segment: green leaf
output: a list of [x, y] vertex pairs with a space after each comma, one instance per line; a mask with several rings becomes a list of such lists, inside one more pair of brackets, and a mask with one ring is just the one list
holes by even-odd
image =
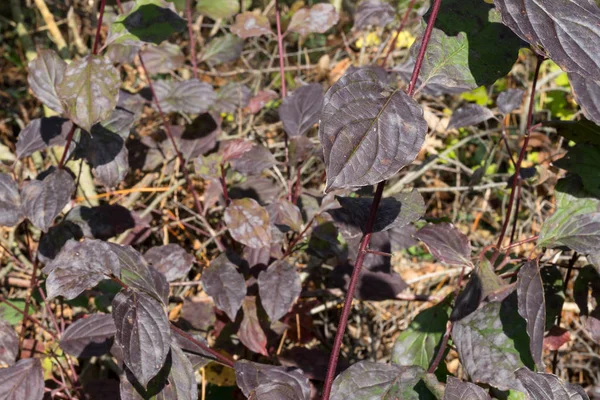
[[416, 365], [426, 369], [428, 368], [438, 350], [440, 341], [445, 331], [450, 309], [448, 300], [444, 300], [438, 304], [423, 311], [415, 317], [406, 330], [404, 330], [396, 340], [392, 352], [392, 362], [396, 364], [408, 366], [412, 365]]
[[[0, 303], [0, 320], [3, 320], [14, 326], [21, 323], [24, 315], [13, 308], [3, 302], [4, 303]], [[25, 301], [20, 299], [14, 300], [5, 300], [14, 306], [18, 309], [24, 312], [25, 308]], [[32, 304], [28, 307], [29, 315], [32, 311]]]
[[205, 15], [214, 20], [219, 19], [225, 19], [230, 17], [236, 14], [240, 11], [240, 7], [239, 0], [221, 0], [217, 1], [213, 0], [198, 0], [196, 7], [197, 11]]
[[57, 87], [57, 92], [66, 110], [67, 115], [76, 125], [89, 132], [93, 125], [109, 117], [116, 106], [121, 82], [119, 74], [108, 58], [94, 55], [89, 55], [68, 65], [65, 71], [64, 77]]
[[244, 40], [233, 34], [226, 34], [226, 35], [213, 39], [208, 43], [200, 57], [200, 61], [208, 64], [213, 67], [220, 64], [236, 60], [241, 54], [244, 44]]
[[136, 3], [128, 13], [117, 17], [112, 25], [107, 39], [107, 43], [125, 43], [129, 41], [140, 41], [150, 43], [159, 44], [174, 33], [182, 31], [186, 26], [185, 21], [174, 11], [173, 6], [166, 3], [160, 0], [137, 0]]

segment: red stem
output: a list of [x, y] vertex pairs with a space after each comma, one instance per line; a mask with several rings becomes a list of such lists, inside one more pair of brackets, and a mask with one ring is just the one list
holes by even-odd
[[198, 71], [196, 55], [195, 44], [195, 40], [193, 32], [192, 15], [191, 4], [191, 0], [186, 0], [186, 7], [185, 11], [186, 13], [187, 23], [189, 38], [189, 44], [190, 56], [193, 69], [194, 78], [198, 80]]
[[[386, 182], [383, 181], [378, 184], [371, 208], [364, 235], [360, 243], [359, 250], [347, 292], [342, 313], [335, 337], [334, 344], [330, 358], [325, 382], [323, 390], [322, 400], [329, 400], [342, 342], [343, 337], [347, 324], [351, 306], [363, 263], [371, 237], [378, 207], [382, 197], [384, 187]], [[429, 19], [427, 29], [423, 37], [420, 50], [417, 57], [409, 86], [407, 92], [409, 96], [413, 96], [415, 89], [415, 83], [418, 77], [428, 45], [433, 27], [439, 11], [441, 0], [435, 0], [432, 9]]]
[[61, 169], [63, 168], [66, 161], [67, 154], [73, 138], [76, 127], [77, 126], [73, 123], [72, 122], [72, 126], [67, 136], [67, 139], [63, 154], [59, 163], [58, 168]]
[[100, 33], [103, 19], [104, 11], [106, 3], [106, 0], [101, 0], [100, 7], [100, 14], [98, 20], [95, 38], [93, 46], [92, 55], [96, 55], [98, 51], [98, 47], [100, 39]]
[[284, 72], [284, 58], [283, 37], [281, 31], [280, 11], [279, 6], [279, 1], [277, 0], [275, 2], [276, 25], [277, 29], [277, 35], [279, 58], [280, 70], [281, 88], [282, 98], [285, 98], [287, 94], [286, 87]]
[[525, 156], [528, 143], [530, 138], [531, 124], [533, 116], [533, 111], [535, 100], [536, 87], [539, 75], [541, 65], [544, 60], [544, 58], [538, 55], [536, 67], [533, 79], [533, 83], [531, 91], [530, 100], [528, 111], [524, 142], [520, 152], [519, 157], [515, 166], [515, 173], [510, 186], [511, 191], [507, 211], [500, 235], [497, 244], [497, 248], [491, 261], [492, 265], [498, 256], [498, 250], [501, 246], [511, 217], [514, 199], [516, 193], [515, 189], [520, 173], [522, 162]]
[[416, 1], [417, 0], [411, 0], [399, 26], [387, 52], [382, 62], [381, 66], [384, 68], [391, 53], [396, 46], [398, 38], [401, 32], [404, 28]]
[[221, 170], [221, 176], [220, 180], [222, 188], [222, 190], [225, 202], [225, 205], [228, 206], [230, 202], [226, 182], [226, 176], [225, 167], [222, 163], [220, 166]]
[[215, 357], [216, 361], [233, 369], [234, 367], [234, 361], [227, 357], [219, 353], [205, 344], [195, 339], [190, 335], [180, 329], [171, 323], [171, 326], [173, 330], [193, 343], [200, 347], [206, 352], [210, 354]]

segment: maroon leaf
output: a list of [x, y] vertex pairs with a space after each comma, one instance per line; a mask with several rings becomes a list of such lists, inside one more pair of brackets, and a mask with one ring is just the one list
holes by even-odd
[[178, 82], [161, 80], [155, 82], [153, 86], [159, 103], [163, 112], [178, 112], [196, 114], [204, 113], [216, 102], [216, 94], [210, 84], [194, 79], [189, 80]]
[[267, 90], [259, 91], [255, 96], [251, 98], [247, 107], [248, 111], [253, 114], [258, 113], [268, 102], [278, 98], [279, 96], [275, 91], [268, 89]]
[[373, 185], [393, 176], [402, 168], [414, 160], [424, 141], [427, 129], [427, 125], [423, 117], [423, 111], [417, 103], [402, 90], [391, 90], [379, 79], [376, 69], [366, 68], [346, 74], [329, 89], [325, 96], [319, 131], [319, 138], [322, 146], [327, 175], [326, 192], [336, 189]]
[[316, 147], [311, 140], [305, 136], [299, 136], [295, 137], [292, 137], [289, 142], [289, 157], [290, 161], [295, 165], [303, 162], [309, 158], [313, 154]]
[[182, 312], [182, 318], [190, 324], [194, 329], [201, 330], [206, 330], [211, 326], [215, 324], [216, 318], [214, 310], [214, 304], [208, 299], [197, 299], [199, 300], [185, 298], [183, 303]]
[[[171, 335], [173, 342], [183, 350], [185, 354], [192, 364], [193, 368], [196, 370], [205, 366], [212, 360], [214, 360], [214, 356], [205, 352], [203, 348], [190, 340], [175, 330], [171, 328]], [[192, 337], [193, 337], [195, 341], [208, 345], [208, 344], [204, 338], [197, 334], [187, 334]]]
[[277, 383], [285, 385], [293, 389], [294, 399], [301, 400], [309, 400], [311, 391], [309, 381], [298, 369], [275, 366], [256, 363], [244, 360], [235, 362], [236, 383], [245, 396], [250, 396], [254, 390], [263, 385]]
[[29, 85], [35, 96], [47, 106], [53, 110], [60, 114], [64, 111], [62, 103], [57, 92], [57, 87], [63, 79], [67, 67], [67, 63], [61, 59], [59, 55], [54, 50], [42, 50], [38, 52], [38, 57], [29, 63], [28, 68], [29, 69], [28, 80]]
[[112, 303], [113, 309], [113, 316], [116, 328], [115, 343], [122, 350], [125, 364], [131, 371], [139, 382], [145, 386], [161, 369], [169, 353], [171, 340], [168, 318], [162, 304], [148, 295], [132, 289], [126, 289], [116, 295]]
[[66, 169], [55, 169], [45, 176], [43, 180], [37, 180], [29, 182], [21, 191], [23, 207], [26, 215], [33, 225], [45, 232], [47, 232], [56, 217], [70, 200], [75, 187], [75, 183], [71, 174]]
[[98, 284], [101, 280], [106, 279], [111, 275], [119, 276], [121, 267], [118, 258], [111, 249], [111, 245], [101, 240], [87, 240], [80, 242], [68, 240], [56, 258], [44, 267], [43, 272], [48, 275], [46, 282], [47, 295], [49, 299], [59, 296], [63, 296], [67, 299], [73, 299], [84, 291]]
[[239, 108], [244, 108], [249, 103], [251, 94], [250, 89], [245, 85], [237, 83], [229, 83], [222, 87], [221, 87], [217, 93], [217, 98], [213, 108], [219, 112], [234, 113]]
[[43, 371], [40, 359], [36, 358], [20, 359], [16, 364], [7, 368], [0, 369], [0, 391], [3, 395], [3, 399], [10, 400], [42, 400], [44, 396], [44, 378]]
[[429, 224], [417, 231], [415, 237], [423, 242], [434, 257], [447, 264], [452, 265], [463, 265], [467, 266], [471, 265], [471, 246], [468, 238], [463, 234], [453, 225], [449, 223], [442, 223], [438, 224]]
[[15, 361], [19, 352], [19, 339], [13, 327], [9, 323], [5, 321], [0, 319], [0, 365], [4, 363], [7, 367], [15, 364]]
[[499, 94], [496, 102], [500, 110], [503, 114], [507, 114], [511, 112], [520, 107], [523, 100], [524, 90], [522, 89], [512, 89], [512, 88], [504, 91]]
[[294, 266], [284, 262], [276, 262], [268, 267], [267, 270], [261, 272], [258, 277], [258, 284], [261, 303], [271, 321], [276, 321], [283, 317], [289, 310], [299, 297], [301, 290], [301, 282], [300, 277]]
[[581, 387], [573, 384], [563, 384], [558, 377], [552, 374], [540, 373], [536, 373], [524, 367], [515, 371], [515, 376], [522, 383], [532, 400], [587, 400], [589, 399]]
[[114, 321], [110, 314], [93, 314], [89, 316], [78, 320], [69, 326], [64, 332], [59, 342], [60, 346], [67, 354], [80, 358], [87, 358], [108, 353], [112, 345], [116, 329]]
[[210, 266], [203, 271], [201, 281], [204, 289], [208, 295], [212, 297], [215, 303], [216, 307], [225, 312], [233, 322], [238, 311], [241, 306], [246, 294], [246, 286], [244, 278], [238, 271], [235, 265], [230, 261], [224, 252], [211, 262]]
[[224, 142], [221, 153], [224, 161], [227, 162], [240, 158], [244, 153], [251, 150], [255, 145], [250, 141], [242, 139], [235, 139]]
[[302, 228], [302, 215], [298, 207], [292, 203], [284, 199], [280, 199], [266, 206], [266, 208], [269, 215], [270, 222], [276, 225], [283, 225], [288, 227], [297, 232], [299, 232]]
[[556, 325], [552, 327], [544, 338], [543, 343], [543, 350], [555, 351], [559, 350], [562, 346], [569, 342], [571, 339], [569, 331]]
[[304, 135], [314, 124], [318, 122], [324, 100], [323, 92], [320, 84], [310, 84], [297, 89], [289, 96], [284, 99], [279, 108], [279, 115], [285, 131], [289, 137], [292, 137]]
[[37, 151], [42, 150], [50, 146], [63, 146], [66, 142], [66, 138], [72, 126], [72, 122], [67, 119], [58, 117], [50, 117], [46, 118], [38, 118], [31, 121], [19, 134], [16, 146], [16, 153], [18, 158], [27, 157]]
[[193, 255], [189, 254], [180, 246], [176, 244], [168, 244], [168, 245], [152, 247], [144, 254], [144, 258], [159, 272], [165, 275], [168, 282], [185, 277], [191, 268], [195, 258]]
[[21, 203], [21, 196], [20, 196], [17, 184], [9, 174], [0, 173], [0, 226], [14, 226], [20, 221], [23, 216], [23, 213]]
[[529, 348], [534, 361], [540, 370], [544, 370], [543, 356], [542, 352], [544, 339], [545, 321], [546, 314], [543, 285], [537, 262], [527, 262], [520, 268], [517, 278], [518, 309], [519, 313], [527, 322], [527, 332], [530, 338]]
[[266, 16], [259, 14], [258, 15], [248, 11], [236, 15], [235, 22], [230, 28], [231, 32], [243, 39], [258, 36], [270, 34], [272, 33], [269, 21]]
[[[285, 367], [295, 367], [301, 369], [304, 375], [310, 379], [321, 381], [324, 381], [326, 375], [330, 353], [324, 350], [317, 348], [313, 348], [309, 349], [303, 346], [297, 346], [290, 349], [282, 351], [278, 358], [279, 362]], [[346, 359], [341, 358], [338, 363], [337, 373], [339, 374], [349, 366], [349, 364]]]
[[250, 247], [257, 248], [265, 247], [270, 245], [272, 239], [268, 213], [256, 200], [248, 198], [231, 201], [224, 214], [224, 220], [231, 235], [235, 240]]
[[600, 81], [589, 78], [574, 72], [568, 74], [569, 79], [572, 89], [577, 101], [586, 117], [598, 124], [600, 124], [600, 109], [599, 105], [600, 101]]
[[311, 8], [301, 8], [294, 13], [287, 30], [299, 33], [301, 36], [305, 36], [310, 33], [323, 33], [338, 23], [339, 17], [334, 6], [331, 4], [324, 3], [314, 4]]
[[242, 174], [253, 175], [259, 174], [266, 169], [270, 168], [277, 163], [276, 162], [275, 158], [270, 151], [266, 147], [256, 144], [249, 150], [245, 152], [238, 158], [231, 161], [231, 167]]
[[249, 349], [254, 352], [267, 356], [269, 355], [266, 348], [267, 342], [267, 338], [263, 330], [260, 325], [258, 318], [256, 304], [256, 297], [246, 297], [243, 301], [242, 305], [243, 313], [243, 318], [238, 331], [238, 336], [241, 342]]
[[383, 27], [392, 21], [395, 17], [395, 9], [388, 3], [381, 0], [362, 0], [358, 5], [354, 17], [355, 21], [354, 26], [358, 29], [362, 29], [370, 25], [373, 25]]
[[482, 388], [474, 384], [468, 382], [464, 382], [449, 375], [445, 390], [443, 400], [491, 400], [490, 395]]
[[476, 125], [494, 117], [493, 113], [486, 107], [471, 103], [457, 109], [452, 115], [447, 129], [456, 129], [467, 126]]

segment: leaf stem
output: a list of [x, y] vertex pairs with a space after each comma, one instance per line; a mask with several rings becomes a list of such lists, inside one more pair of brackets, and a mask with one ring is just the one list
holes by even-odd
[[[361, 240], [357, 257], [347, 292], [342, 312], [334, 341], [334, 346], [330, 358], [325, 382], [321, 399], [325, 400], [329, 399], [337, 365], [343, 337], [347, 324], [351, 306], [363, 263], [371, 237], [378, 207], [382, 197], [386, 181], [383, 181], [378, 184], [370, 211], [369, 217], [365, 229], [365, 233]], [[441, 0], [434, 0], [426, 31], [423, 37], [420, 50], [417, 57], [407, 92], [409, 96], [413, 96], [415, 91], [416, 83], [431, 36], [432, 30], [440, 8]]]
[[233, 369], [234, 367], [234, 361], [227, 357], [219, 353], [205, 344], [195, 339], [190, 335], [183, 331], [177, 327], [171, 322], [171, 328], [176, 332], [188, 340], [200, 347], [205, 351], [209, 353], [220, 363]]
[[282, 98], [285, 98], [287, 96], [284, 67], [284, 58], [283, 37], [281, 31], [280, 10], [279, 5], [279, 1], [275, 0], [275, 9], [276, 21], [277, 37], [279, 58], [280, 74], [281, 86], [281, 90]]
[[515, 167], [515, 172], [510, 187], [511, 191], [505, 218], [500, 235], [497, 242], [496, 250], [491, 260], [493, 265], [499, 254], [498, 250], [501, 246], [504, 239], [511, 216], [516, 192], [515, 188], [517, 184], [523, 159], [524, 159], [530, 138], [531, 124], [533, 117], [533, 110], [535, 101], [536, 87], [539, 75], [541, 65], [544, 60], [542, 56], [537, 56], [537, 62], [533, 80], [527, 117], [527, 121], [524, 141], [517, 161]]
[[191, 0], [186, 0], [185, 10], [186, 14], [187, 23], [189, 38], [189, 45], [190, 57], [193, 69], [194, 78], [198, 80], [198, 70], [196, 54], [195, 45], [195, 40], [193, 30], [192, 14], [191, 5]]
[[416, 1], [417, 0], [412, 0], [409, 4], [401, 21], [399, 28], [398, 28], [394, 37], [390, 44], [390, 46], [381, 64], [384, 68], [391, 53], [396, 46], [397, 41], [400, 34], [404, 28]]
[[98, 53], [98, 47], [100, 40], [100, 33], [102, 25], [103, 18], [105, 6], [106, 4], [106, 0], [101, 0], [100, 6], [99, 15], [94, 43], [93, 46], [92, 54], [95, 55]]

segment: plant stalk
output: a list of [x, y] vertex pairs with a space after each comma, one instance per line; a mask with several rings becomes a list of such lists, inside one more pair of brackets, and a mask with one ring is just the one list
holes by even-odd
[[191, 4], [191, 0], [186, 0], [185, 10], [186, 14], [187, 23], [189, 38], [189, 45], [190, 57], [192, 65], [194, 78], [198, 80], [198, 70], [196, 54], [194, 33], [193, 32], [193, 26]]
[[393, 39], [391, 42], [386, 54], [381, 64], [384, 69], [388, 59], [391, 53], [396, 46], [397, 41], [400, 34], [403, 30], [416, 1], [417, 0], [411, 0], [407, 8], [399, 26]]

